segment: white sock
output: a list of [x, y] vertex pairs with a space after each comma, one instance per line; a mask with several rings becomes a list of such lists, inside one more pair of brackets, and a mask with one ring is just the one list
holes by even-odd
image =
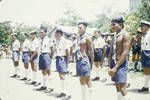
[[52, 80], [50, 76], [48, 76], [49, 86], [49, 88], [52, 88]]
[[48, 79], [47, 75], [43, 75], [43, 86], [46, 87], [47, 87], [47, 77]]
[[150, 87], [149, 86], [150, 75], [145, 75], [145, 82], [144, 87], [146, 88]]
[[89, 100], [92, 100], [92, 87], [90, 87], [89, 89], [88, 87], [89, 96]]
[[99, 77], [100, 69], [101, 68], [96, 68], [96, 77]]
[[15, 74], [18, 74], [17, 67], [15, 67]]
[[86, 100], [86, 85], [82, 85], [81, 87], [81, 91], [82, 93], [81, 92], [82, 96], [82, 100]]
[[122, 95], [121, 92], [117, 92], [117, 100], [121, 100], [122, 99]]
[[129, 96], [127, 95], [124, 96], [123, 95], [121, 100], [130, 100]]
[[127, 83], [130, 83], [130, 75], [128, 71], [127, 76]]
[[25, 69], [25, 77], [28, 78], [29, 73], [29, 69]]
[[19, 75], [20, 68], [19, 67], [15, 67], [15, 74]]
[[62, 93], [66, 93], [65, 88], [65, 80], [61, 80], [61, 85], [62, 91], [61, 89]]
[[33, 71], [33, 81], [35, 81], [36, 83], [37, 79], [37, 72], [35, 71]]

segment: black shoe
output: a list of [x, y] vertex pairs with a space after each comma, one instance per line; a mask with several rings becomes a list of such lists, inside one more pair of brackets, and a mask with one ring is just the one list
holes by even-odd
[[126, 88], [129, 88], [130, 87], [130, 83], [127, 83]]
[[19, 80], [25, 81], [28, 79], [25, 77]]
[[149, 88], [142, 87], [142, 89], [139, 89], [138, 92], [149, 92]]
[[67, 95], [69, 96], [66, 96], [65, 100], [70, 100], [71, 99], [71, 95]]
[[11, 78], [16, 78], [17, 76], [17, 74], [13, 74], [15, 75], [11, 76]]
[[92, 79], [92, 81], [96, 81], [100, 80], [100, 77], [94, 77], [96, 78]]
[[49, 88], [44, 92], [46, 93], [50, 93], [54, 91], [54, 89], [53, 88]]
[[61, 94], [56, 97], [58, 98], [65, 97], [67, 95], [65, 93], [61, 93]]
[[31, 85], [34, 85], [38, 82], [33, 81], [32, 80]]
[[37, 82], [35, 82], [37, 83], [32, 86], [38, 86], [42, 84]]
[[48, 88], [43, 86], [37, 89], [35, 90], [39, 91], [42, 91], [47, 89]]

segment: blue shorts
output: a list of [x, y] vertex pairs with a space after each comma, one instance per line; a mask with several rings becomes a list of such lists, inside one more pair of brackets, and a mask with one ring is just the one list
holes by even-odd
[[106, 57], [108, 58], [109, 57], [110, 47], [108, 45], [106, 48]]
[[46, 53], [42, 53], [41, 55], [40, 53], [39, 62], [39, 69], [42, 70], [50, 69], [51, 62], [50, 55], [51, 54]]
[[85, 77], [90, 76], [90, 66], [91, 68], [90, 62], [88, 57], [84, 57], [84, 58], [77, 59], [76, 64], [77, 70], [77, 74], [78, 76], [82, 76]]
[[[126, 59], [125, 61], [120, 67], [116, 73], [114, 77], [112, 77], [112, 81], [113, 81], [118, 84], [123, 83], [127, 83], [127, 79], [128, 67], [128, 62]], [[113, 59], [111, 62], [111, 67], [112, 69], [115, 65], [115, 63]]]
[[150, 68], [150, 51], [149, 50], [145, 51], [147, 50], [143, 51], [142, 51], [141, 55], [141, 59], [142, 67], [146, 67]]
[[15, 61], [19, 61], [19, 59], [20, 55], [18, 51], [13, 51], [12, 54], [12, 60]]
[[22, 62], [25, 64], [29, 63], [29, 60], [30, 56], [29, 52], [23, 52], [22, 57]]
[[100, 61], [98, 62], [101, 62], [103, 57], [102, 50], [101, 48], [98, 48], [94, 49], [94, 61], [96, 62]]
[[62, 57], [58, 56], [56, 58], [56, 68], [58, 72], [62, 73], [66, 73], [67, 71], [67, 61], [65, 56]]

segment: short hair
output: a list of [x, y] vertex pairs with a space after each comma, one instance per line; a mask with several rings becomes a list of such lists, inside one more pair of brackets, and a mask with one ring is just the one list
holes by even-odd
[[54, 32], [56, 33], [60, 33], [62, 36], [64, 32], [60, 29], [58, 29]]
[[78, 25], [82, 24], [83, 25], [86, 27], [88, 26], [88, 23], [86, 22], [79, 22]]
[[41, 26], [40, 29], [40, 31], [42, 31], [46, 33], [47, 31], [47, 27]]
[[124, 22], [124, 20], [122, 16], [118, 16], [113, 18], [112, 17], [111, 23], [114, 23], [112, 22], [123, 24]]
[[37, 34], [37, 32], [35, 31], [33, 31], [29, 34]]
[[29, 35], [26, 31], [24, 34], [27, 38]]
[[145, 20], [141, 20], [141, 26], [140, 24], [141, 28], [144, 24], [145, 25], [149, 27], [150, 27], [150, 22], [149, 22]]

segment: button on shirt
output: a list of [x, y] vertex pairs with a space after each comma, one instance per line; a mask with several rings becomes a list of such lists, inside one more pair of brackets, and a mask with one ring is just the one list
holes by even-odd
[[56, 56], [66, 56], [66, 48], [67, 50], [69, 46], [67, 44], [67, 40], [63, 37], [61, 37], [60, 40], [56, 40]]
[[141, 46], [142, 50], [150, 50], [150, 33], [145, 34], [142, 38], [142, 45]]
[[105, 42], [103, 38], [99, 37], [93, 41], [94, 47], [95, 48], [103, 48], [105, 46]]
[[50, 40], [48, 36], [46, 36], [42, 39], [41, 40], [41, 53], [51, 53], [50, 48], [52, 46], [52, 42]]
[[20, 45], [20, 43], [17, 39], [13, 42], [12, 47], [12, 51], [19, 51]]
[[37, 51], [38, 53], [40, 45], [40, 41], [36, 38], [31, 42], [31, 49], [29, 50], [33, 51]]
[[28, 52], [30, 49], [30, 41], [27, 39], [26, 38], [22, 45], [23, 52]]

